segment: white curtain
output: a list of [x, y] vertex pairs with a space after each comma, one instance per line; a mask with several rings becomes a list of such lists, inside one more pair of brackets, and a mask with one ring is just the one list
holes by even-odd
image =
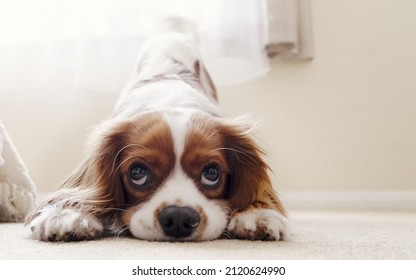
[[[274, 15], [290, 15], [290, 21], [300, 22], [297, 16], [306, 17], [297, 11], [305, 5], [299, 3], [310, 0], [126, 0], [0, 0], [0, 94], [31, 90], [39, 86], [56, 76], [65, 75], [71, 78], [77, 85], [97, 91], [119, 91], [123, 86], [133, 67], [136, 55], [144, 39], [156, 22], [167, 16], [185, 16], [196, 24], [199, 36], [200, 48], [206, 64], [217, 85], [222, 86], [242, 82], [262, 76], [269, 70], [268, 54], [280, 53], [273, 48], [283, 39], [278, 37], [279, 42], [271, 35], [276, 26], [281, 26]], [[293, 54], [302, 40], [293, 40], [292, 35], [298, 36], [300, 32], [299, 25], [295, 24], [295, 30], [291, 25], [291, 35], [285, 39], [293, 43], [287, 51]], [[295, 6], [282, 7], [282, 2], [298, 3]], [[312, 58], [311, 53], [299, 58]]]

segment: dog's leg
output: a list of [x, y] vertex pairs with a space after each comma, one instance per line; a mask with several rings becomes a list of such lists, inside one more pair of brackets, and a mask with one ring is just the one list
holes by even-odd
[[272, 185], [271, 180], [268, 174], [269, 168], [262, 158], [263, 152], [254, 140], [249, 136], [250, 126], [239, 126], [235, 124], [233, 125], [224, 125], [223, 132], [225, 136], [225, 148], [228, 152], [229, 166], [230, 166], [229, 187], [227, 198], [230, 204], [231, 212], [230, 220], [227, 231], [229, 236], [233, 238], [257, 240], [283, 240], [286, 220], [284, 208], [277, 195]]
[[80, 211], [82, 210], [71, 208], [60, 208], [55, 205], [51, 205], [40, 210], [40, 213], [29, 225], [35, 238], [44, 241], [77, 241], [94, 239], [101, 234], [103, 230], [103, 226], [101, 222], [98, 218], [91, 214]]
[[228, 234], [233, 238], [255, 240], [283, 240], [287, 221], [281, 203], [273, 193], [266, 192], [258, 200], [242, 211], [237, 211], [232, 214], [228, 228]]
[[110, 121], [96, 128], [93, 132], [87, 151], [85, 160], [69, 177], [61, 186], [61, 189], [56, 192], [26, 217], [26, 224], [32, 231], [34, 238], [45, 241], [73, 241], [93, 239], [99, 236], [103, 231], [102, 219], [108, 222], [117, 215], [120, 207], [124, 202], [124, 193], [118, 169], [117, 157], [125, 145], [123, 136], [124, 131], [130, 131], [130, 122]]
[[64, 189], [55, 194], [36, 210], [27, 218], [27, 224], [35, 238], [44, 241], [75, 241], [95, 239], [103, 232], [103, 225], [99, 218], [94, 214], [94, 204], [88, 202], [88, 195], [81, 190], [73, 189]]

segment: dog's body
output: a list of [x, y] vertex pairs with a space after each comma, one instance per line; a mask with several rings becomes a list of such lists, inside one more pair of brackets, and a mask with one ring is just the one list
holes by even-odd
[[94, 130], [87, 148], [86, 159], [62, 185], [61, 189], [55, 193], [26, 218], [35, 238], [51, 241], [83, 240], [96, 238], [106, 231], [116, 234], [127, 231], [139, 239], [177, 241], [190, 241], [211, 240], [223, 236], [246, 239], [283, 240], [285, 218], [284, 210], [272, 187], [268, 174], [268, 166], [261, 158], [262, 152], [248, 134], [251, 128], [235, 120], [230, 120], [218, 106], [215, 87], [203, 65], [195, 43], [190, 37], [181, 33], [173, 32], [155, 35], [146, 42], [142, 49], [134, 76], [121, 95], [112, 117]]

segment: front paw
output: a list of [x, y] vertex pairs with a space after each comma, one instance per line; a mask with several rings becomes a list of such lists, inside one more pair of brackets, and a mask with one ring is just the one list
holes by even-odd
[[39, 215], [30, 222], [29, 227], [31, 228], [33, 236], [38, 239], [44, 241], [77, 241], [94, 239], [103, 232], [103, 226], [100, 220], [96, 217], [90, 214], [81, 212], [80, 210], [69, 208], [58, 208], [53, 206], [49, 206], [40, 210]]
[[283, 240], [284, 238], [285, 224], [287, 220], [284, 216], [275, 210], [269, 209], [263, 209], [251, 208], [236, 214], [231, 219], [227, 230], [230, 237], [238, 239], [261, 240]]

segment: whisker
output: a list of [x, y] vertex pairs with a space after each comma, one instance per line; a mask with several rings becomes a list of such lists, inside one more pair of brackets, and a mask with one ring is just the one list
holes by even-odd
[[143, 146], [138, 144], [129, 144], [125, 146], [118, 151], [115, 156], [113, 160], [112, 166], [112, 170], [114, 170], [116, 161], [121, 152], [128, 148], [133, 146], [137, 146], [143, 149], [147, 149]]
[[126, 162], [132, 159], [137, 157], [138, 158], [142, 158], [139, 156], [133, 156], [129, 157], [122, 161], [117, 167], [114, 171], [114, 174], [116, 174], [120, 167]]
[[118, 208], [107, 207], [109, 208], [105, 208], [105, 210], [112, 210], [119, 211], [123, 213], [127, 213], [132, 214], [135, 212], [128, 209]]
[[232, 209], [229, 207], [221, 207], [221, 211], [222, 210], [227, 213], [231, 213]]
[[231, 148], [221, 147], [222, 148], [217, 148], [212, 150], [215, 151], [227, 150], [239, 153], [244, 155], [248, 157], [250, 156], [246, 153], [242, 151], [235, 149]]
[[222, 234], [222, 236], [228, 239], [232, 239], [230, 234], [228, 233], [230, 232], [224, 231]]
[[113, 237], [118, 238], [121, 236], [119, 235], [121, 235], [129, 229], [130, 228], [126, 225], [123, 225], [119, 227], [120, 228], [115, 229], [116, 233], [117, 234]]

